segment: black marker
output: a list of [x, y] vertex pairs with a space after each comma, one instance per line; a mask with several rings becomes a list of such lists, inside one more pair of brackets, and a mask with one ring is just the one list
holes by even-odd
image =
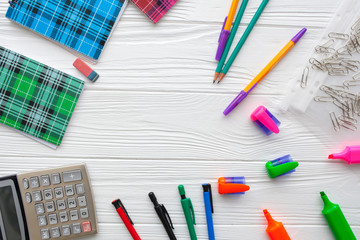
[[172, 229], [174, 229], [171, 219], [164, 205], [163, 204], [159, 204], [154, 193], [152, 192], [148, 193], [149, 197], [153, 203], [154, 204], [154, 208], [164, 227], [168, 235], [171, 240], [176, 240], [176, 237]]

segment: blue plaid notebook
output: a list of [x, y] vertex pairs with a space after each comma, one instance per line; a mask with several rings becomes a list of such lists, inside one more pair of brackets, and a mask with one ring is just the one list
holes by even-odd
[[105, 45], [110, 36], [113, 29], [123, 12], [127, 4], [127, 0], [11, 0], [6, 15], [7, 18], [32, 30], [48, 38], [66, 46], [94, 60], [98, 60]]

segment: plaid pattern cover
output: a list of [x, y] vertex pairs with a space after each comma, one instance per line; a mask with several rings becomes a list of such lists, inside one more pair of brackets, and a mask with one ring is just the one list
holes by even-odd
[[178, 0], [132, 0], [133, 3], [144, 13], [149, 17], [149, 19], [155, 23], [157, 23], [166, 13], [177, 1]]
[[4, 124], [58, 146], [60, 145], [76, 104], [84, 85], [84, 82], [67, 74], [19, 54], [0, 46], [0, 123]]
[[124, 0], [13, 0], [10, 5], [6, 14], [6, 17], [44, 36], [73, 49], [97, 61], [110, 34], [124, 4]]

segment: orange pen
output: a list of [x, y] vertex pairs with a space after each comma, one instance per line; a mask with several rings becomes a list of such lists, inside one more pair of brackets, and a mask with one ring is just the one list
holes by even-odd
[[280, 222], [275, 221], [267, 210], [268, 209], [263, 210], [263, 211], [268, 223], [268, 227], [267, 227], [266, 231], [271, 240], [291, 240], [282, 223]]
[[[298, 34], [294, 36], [291, 40], [265, 67], [246, 87], [245, 89], [241, 91], [238, 95], [230, 104], [224, 111], [224, 115], [228, 115], [257, 85], [276, 65], [295, 45], [305, 33], [308, 30], [304, 27]], [[221, 77], [220, 80], [222, 79]]]

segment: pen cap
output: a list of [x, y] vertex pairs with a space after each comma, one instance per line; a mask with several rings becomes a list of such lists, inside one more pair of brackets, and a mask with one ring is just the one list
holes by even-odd
[[218, 179], [218, 190], [219, 194], [246, 194], [244, 193], [250, 189], [251, 188], [247, 185], [245, 185], [245, 177], [222, 177]]
[[357, 240], [341, 209], [339, 205], [337, 204], [332, 203], [324, 192], [320, 192], [321, 197], [324, 203], [324, 207], [322, 211], [322, 213], [324, 216], [330, 228], [334, 235], [337, 240]]
[[116, 209], [120, 208], [122, 205], [121, 201], [119, 200], [121, 199], [117, 199], [112, 202], [112, 203], [115, 208]]
[[183, 185], [179, 185], [178, 187], [179, 193], [182, 197], [185, 196], [185, 189]]
[[296, 44], [306, 32], [308, 30], [305, 28], [302, 29], [290, 40]]
[[263, 106], [258, 106], [253, 112], [250, 117], [252, 121], [253, 121], [263, 130], [266, 135], [270, 135], [273, 133], [279, 133], [279, 128], [277, 127], [281, 124], [280, 121]]
[[157, 199], [154, 193], [152, 192], [151, 191], [148, 195], [151, 200], [154, 204], [155, 205], [159, 204], [158, 203]]
[[290, 240], [290, 238], [285, 228], [281, 222], [279, 222], [275, 221], [267, 210], [268, 209], [264, 209], [263, 211], [268, 223], [268, 227], [267, 227], [266, 231], [271, 240]]

